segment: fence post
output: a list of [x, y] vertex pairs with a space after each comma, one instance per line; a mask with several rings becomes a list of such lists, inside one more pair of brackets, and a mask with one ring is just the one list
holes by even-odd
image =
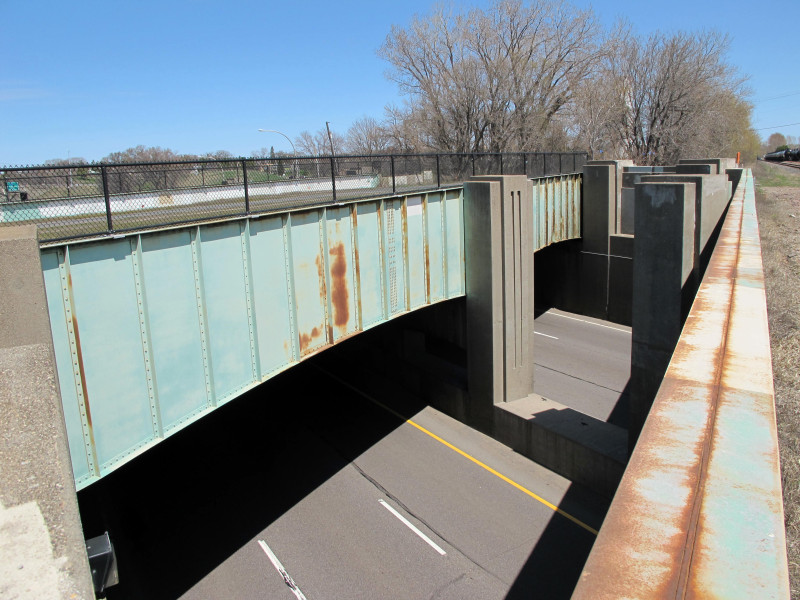
[[437, 180], [437, 189], [441, 188], [440, 164], [440, 155], [436, 153], [436, 158]]
[[331, 174], [332, 186], [332, 195], [334, 204], [337, 200], [336, 192], [335, 177], [335, 160], [333, 156], [331, 156], [330, 159]]
[[472, 164], [472, 176], [475, 176], [475, 157], [474, 152], [471, 156]]
[[390, 158], [391, 173], [392, 183], [392, 195], [396, 195], [396, 187], [395, 170], [394, 155], [391, 155]]
[[112, 220], [108, 182], [107, 170], [105, 165], [101, 165], [101, 174], [102, 180], [107, 222], [107, 227], [108, 233], [113, 233], [113, 224]]
[[523, 153], [523, 173], [527, 178], [528, 176], [528, 171], [527, 164], [528, 162], [527, 157], [527, 153]]
[[245, 214], [248, 215], [251, 213], [250, 209], [250, 205], [248, 185], [248, 180], [247, 175], [246, 164], [245, 160], [241, 160], [241, 162], [243, 177], [244, 194], [245, 202]]
[[503, 166], [504, 168], [503, 161], [503, 153], [501, 153], [499, 154], [499, 158], [500, 174], [503, 175], [504, 173], [504, 171]]

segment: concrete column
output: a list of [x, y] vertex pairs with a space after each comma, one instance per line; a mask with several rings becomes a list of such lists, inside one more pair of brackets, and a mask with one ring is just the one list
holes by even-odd
[[616, 174], [615, 165], [604, 164], [600, 165], [586, 164], [583, 169], [581, 229], [582, 237], [580, 272], [580, 313], [599, 318], [607, 318], [609, 274], [609, 236], [615, 231], [616, 211]]
[[58, 384], [36, 226], [0, 228], [0, 430], [0, 583], [0, 588], [11, 597], [93, 599], [94, 594], [79, 514]]
[[694, 183], [640, 183], [635, 186], [635, 225], [633, 278], [631, 385], [630, 407], [629, 450], [633, 449], [664, 375], [679, 337], [687, 309], [683, 288], [694, 267], [695, 187]]
[[469, 419], [477, 425], [491, 426], [494, 404], [526, 397], [533, 391], [533, 321], [534, 317], [533, 278], [533, 225], [532, 182], [523, 175], [474, 177], [465, 184], [464, 193], [466, 280], [466, 300], [468, 383], [470, 398]]
[[613, 209], [610, 233], [619, 233], [621, 230], [621, 212], [623, 177], [624, 169], [629, 168], [634, 166], [633, 161], [629, 159], [618, 159], [614, 160], [593, 160], [588, 162], [587, 165], [607, 165], [612, 167], [615, 180], [614, 187], [614, 191], [611, 197], [612, 199]]
[[[682, 183], [687, 182], [694, 183], [696, 192], [695, 205], [695, 240], [693, 282], [695, 289], [699, 286], [702, 274], [713, 250], [713, 246], [707, 247], [714, 233], [719, 228], [731, 197], [729, 181], [725, 175], [654, 175], [640, 178], [642, 183], [657, 183], [661, 182]], [[700, 259], [704, 253], [704, 260]]]
[[583, 170], [582, 234], [583, 251], [607, 255], [609, 250], [609, 236], [615, 232], [616, 210], [616, 170], [614, 165], [604, 165], [586, 164]]

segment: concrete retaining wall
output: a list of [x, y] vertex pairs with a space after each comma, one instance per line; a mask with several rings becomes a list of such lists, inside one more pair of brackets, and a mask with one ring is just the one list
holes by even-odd
[[78, 509], [58, 386], [36, 228], [28, 226], [0, 229], [0, 390], [0, 557], [0, 596], [12, 598], [33, 598], [94, 599], [94, 594]]

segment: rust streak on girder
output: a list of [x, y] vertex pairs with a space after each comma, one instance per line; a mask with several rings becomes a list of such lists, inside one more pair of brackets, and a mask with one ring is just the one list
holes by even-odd
[[[75, 353], [79, 374], [82, 391], [83, 405], [91, 448], [87, 449], [93, 454], [96, 452], [95, 447], [95, 440], [93, 424], [83, 357], [79, 328], [76, 313], [73, 306], [71, 313], [71, 320], [74, 338], [75, 348]], [[68, 300], [72, 305], [74, 296], [73, 291], [72, 273], [67, 273], [68, 296]], [[95, 474], [99, 473], [99, 466], [96, 462], [95, 456]]]
[[301, 355], [305, 355], [308, 348], [311, 344], [313, 340], [320, 336], [320, 331], [318, 327], [314, 327], [310, 333], [300, 333], [299, 339]]
[[[331, 301], [333, 309], [333, 317], [334, 325], [339, 328], [344, 332], [350, 317], [349, 296], [346, 279], [347, 267], [347, 262], [344, 243], [339, 243], [330, 249], [330, 254], [332, 258], [331, 271]], [[333, 342], [332, 337], [328, 341]]]

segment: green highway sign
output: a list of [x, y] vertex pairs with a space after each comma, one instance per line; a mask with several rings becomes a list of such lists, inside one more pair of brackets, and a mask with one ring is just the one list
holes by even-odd
[[8, 181], [10, 182], [6, 182], [6, 186], [7, 192], [19, 192], [19, 186], [18, 182], [14, 182]]

